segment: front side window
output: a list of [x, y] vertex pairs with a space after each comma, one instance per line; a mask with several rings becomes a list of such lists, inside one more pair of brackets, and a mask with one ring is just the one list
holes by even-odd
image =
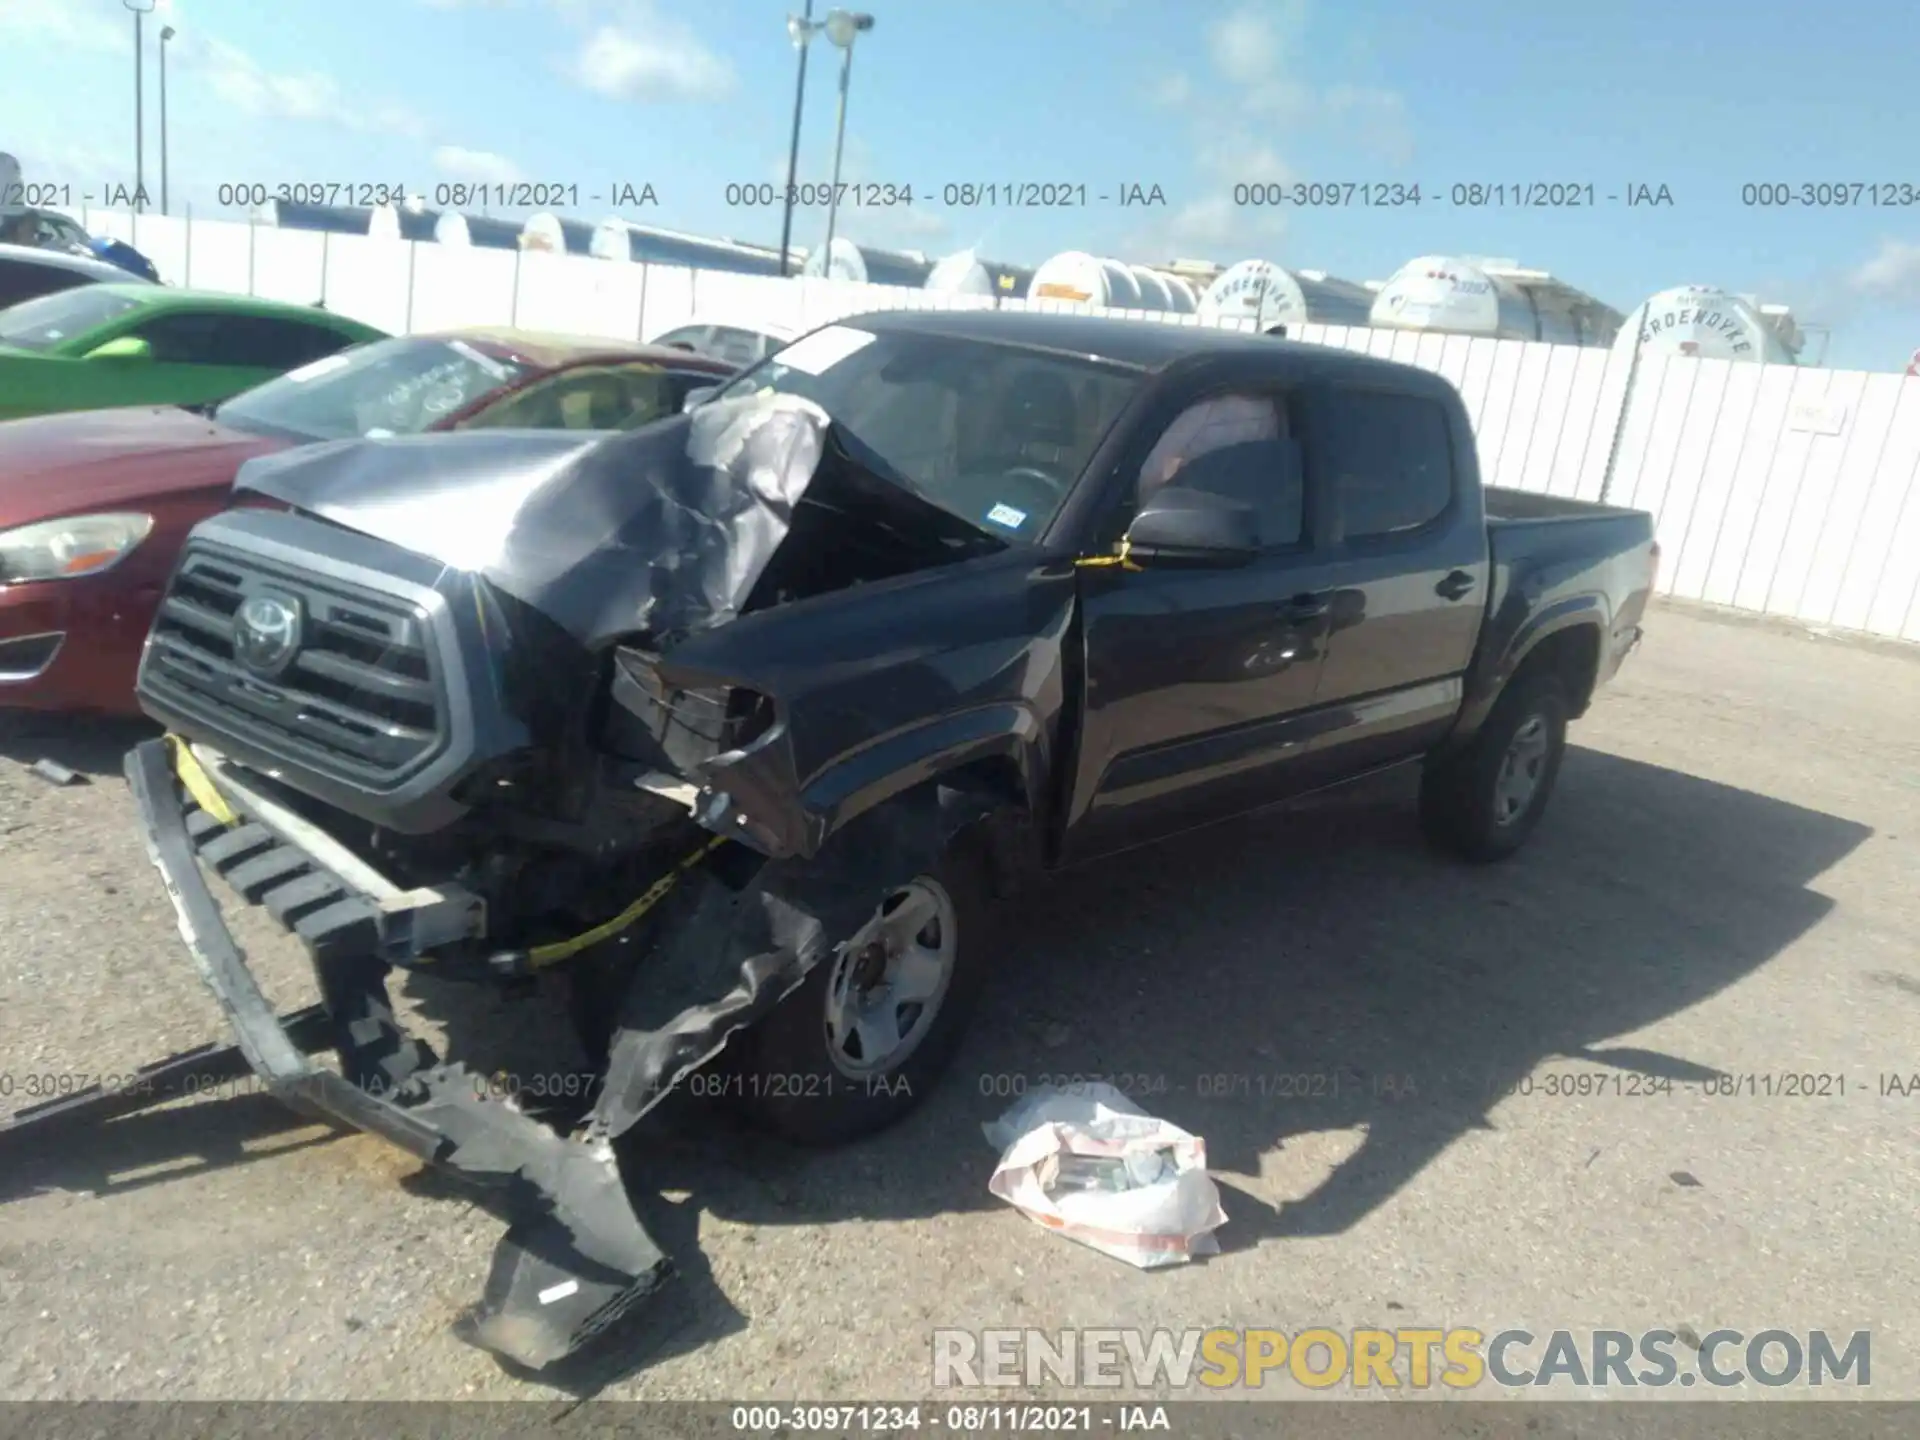
[[722, 388], [716, 402], [775, 392], [810, 399], [878, 458], [892, 481], [1004, 539], [1031, 542], [1044, 531], [1143, 377], [1128, 367], [983, 340], [925, 333], [878, 333], [835, 324], [797, 340]]
[[0, 345], [39, 352], [51, 351], [139, 308], [139, 302], [111, 289], [98, 286], [87, 286], [26, 301], [0, 312]]
[[534, 367], [492, 355], [464, 341], [421, 337], [401, 337], [352, 347], [276, 378], [223, 402], [213, 414], [221, 423], [313, 440], [421, 433], [490, 392], [526, 375]]
[[1290, 437], [1285, 408], [1274, 395], [1238, 392], [1208, 397], [1187, 408], [1168, 426], [1142, 466], [1138, 496], [1141, 502], [1168, 484], [1201, 490], [1252, 505], [1258, 517], [1260, 538], [1265, 546], [1298, 544], [1304, 529], [1303, 470], [1297, 445]]
[[152, 357], [156, 362], [204, 365], [238, 365], [247, 363], [230, 357], [222, 343], [222, 317], [216, 314], [187, 312], [169, 312], [135, 325], [127, 334], [148, 342]]

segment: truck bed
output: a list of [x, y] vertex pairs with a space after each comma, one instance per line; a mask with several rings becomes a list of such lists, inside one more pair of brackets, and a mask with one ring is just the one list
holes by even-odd
[[[1485, 501], [1492, 579], [1490, 601], [1472, 692], [1482, 696], [1496, 694], [1508, 671], [1509, 658], [1524, 634], [1543, 626], [1550, 629], [1578, 612], [1590, 612], [1599, 623], [1601, 638], [1595, 685], [1606, 683], [1636, 641], [1658, 568], [1653, 516], [1648, 512], [1565, 497], [1486, 486]], [[1581, 697], [1574, 713], [1583, 709], [1587, 696]]]
[[1645, 512], [1575, 498], [1507, 488], [1484, 486], [1485, 508], [1489, 522], [1551, 521], [1644, 515]]

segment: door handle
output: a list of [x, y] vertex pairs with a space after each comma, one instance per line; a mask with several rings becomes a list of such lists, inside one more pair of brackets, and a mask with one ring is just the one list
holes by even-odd
[[1467, 571], [1455, 569], [1436, 584], [1435, 592], [1448, 601], [1458, 601], [1476, 586], [1475, 578]]
[[1282, 605], [1280, 611], [1282, 618], [1292, 623], [1303, 623], [1322, 618], [1327, 615], [1331, 608], [1330, 596], [1323, 594], [1302, 594], [1294, 597]]

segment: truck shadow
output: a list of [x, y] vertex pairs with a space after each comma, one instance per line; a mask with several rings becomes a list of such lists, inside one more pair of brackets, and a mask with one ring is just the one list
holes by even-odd
[[0, 710], [0, 758], [28, 768], [44, 758], [80, 776], [92, 778], [119, 777], [125, 753], [137, 744], [160, 733], [160, 726], [143, 718], [100, 715], [76, 715]]
[[[1718, 993], [1793, 944], [1834, 907], [1810, 885], [1873, 833], [1857, 823], [1659, 767], [1577, 747], [1569, 752], [1551, 814], [1526, 851], [1504, 866], [1468, 867], [1436, 857], [1421, 844], [1411, 817], [1413, 775], [1391, 776], [1275, 814], [1245, 819], [1055, 879], [1017, 904], [997, 978], [954, 1070], [924, 1107], [895, 1129], [842, 1152], [798, 1152], [689, 1107], [647, 1139], [633, 1178], [647, 1190], [690, 1191], [675, 1228], [691, 1234], [691, 1208], [753, 1226], [903, 1219], [1001, 1206], [985, 1188], [995, 1160], [978, 1127], [1046, 1079], [1109, 1078], [1147, 1109], [1205, 1137], [1213, 1170], [1259, 1176], [1262, 1157], [1318, 1133], [1365, 1130], [1356, 1148], [1314, 1188], [1273, 1202], [1240, 1189], [1227, 1191], [1222, 1255], [1293, 1238], [1339, 1234], [1362, 1222], [1464, 1133], [1491, 1127], [1488, 1110], [1547, 1061], [1591, 1062], [1622, 1095], [1716, 1076], [1715, 1055], [1673, 1056], [1609, 1043]], [[689, 1264], [685, 1331], [655, 1336], [643, 1356], [615, 1337], [541, 1380], [583, 1394], [738, 1325], [737, 1314], [696, 1257], [661, 1235], [671, 1254]]]
[[[697, 1349], [747, 1324], [699, 1253], [700, 1216], [759, 1227], [911, 1219], [1002, 1207], [986, 1188], [995, 1158], [978, 1127], [1047, 1079], [1110, 1078], [1145, 1108], [1205, 1137], [1213, 1170], [1259, 1176], [1263, 1158], [1316, 1137], [1365, 1130], [1350, 1154], [1302, 1194], [1228, 1192], [1221, 1256], [1298, 1237], [1339, 1234], [1362, 1222], [1459, 1137], [1490, 1126], [1490, 1108], [1546, 1061], [1596, 1062], [1624, 1088], [1713, 1076], [1718, 1055], [1663, 1056], [1612, 1041], [1714, 996], [1793, 944], [1834, 908], [1812, 885], [1873, 833], [1864, 825], [1652, 765], [1573, 747], [1548, 819], [1520, 857], [1494, 868], [1452, 864], [1423, 848], [1411, 817], [1412, 775], [1393, 776], [1268, 815], [1243, 819], [1053, 879], [1008, 906], [997, 973], [953, 1072], [906, 1122], [842, 1151], [799, 1151], [752, 1132], [714, 1104], [676, 1095], [638, 1130], [622, 1156], [642, 1214], [679, 1271], [679, 1281], [591, 1347], [536, 1379], [561, 1391], [588, 1396], [661, 1359]], [[45, 1185], [109, 1189], [108, 1173], [196, 1154], [215, 1167], [252, 1161], [246, 1143], [309, 1123], [260, 1098], [178, 1106], [59, 1136], [0, 1186], [0, 1201]], [[546, 1075], [579, 1063], [566, 1022], [547, 1005], [514, 1003], [411, 976], [407, 1001], [474, 1067]], [[424, 1172], [408, 1185], [438, 1194], [443, 1183]]]

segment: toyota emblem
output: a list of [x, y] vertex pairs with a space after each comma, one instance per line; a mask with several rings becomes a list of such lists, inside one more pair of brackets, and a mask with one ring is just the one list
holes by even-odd
[[246, 598], [236, 612], [233, 631], [235, 655], [249, 670], [264, 676], [274, 676], [285, 670], [300, 648], [303, 627], [300, 603], [293, 597], [270, 593], [257, 593]]

